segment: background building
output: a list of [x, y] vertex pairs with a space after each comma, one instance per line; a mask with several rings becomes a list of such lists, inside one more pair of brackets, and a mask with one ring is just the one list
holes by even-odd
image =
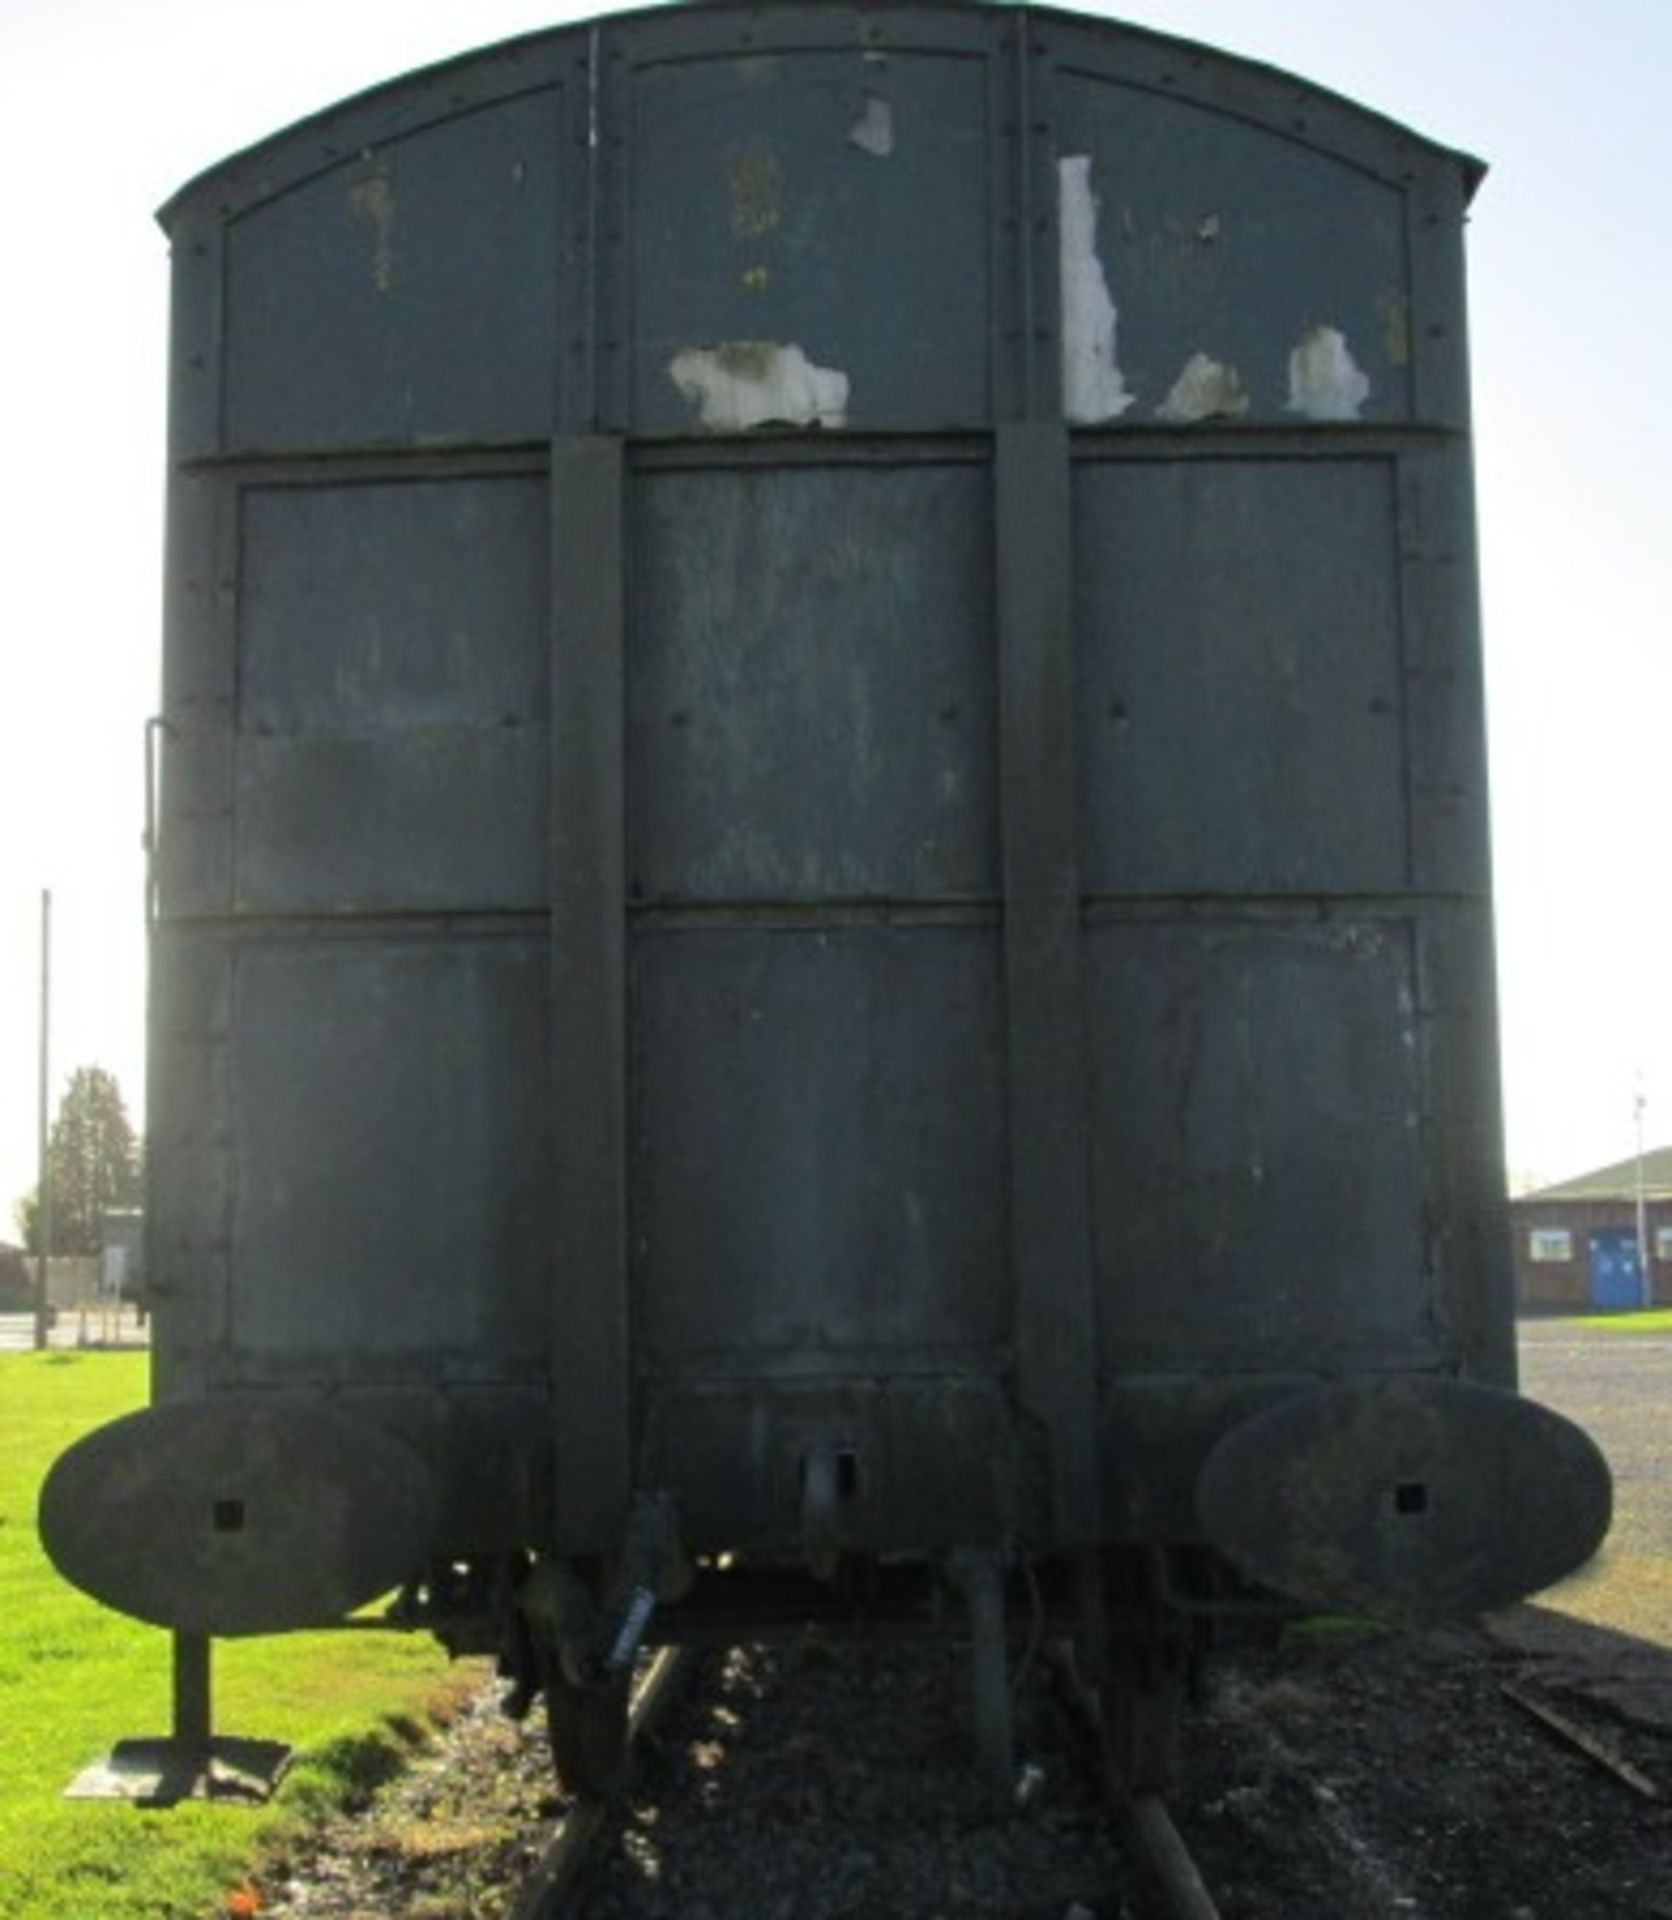
[[1645, 1302], [1638, 1242], [1637, 1206], [1640, 1180], [1652, 1288], [1647, 1297], [1654, 1304], [1672, 1304], [1672, 1147], [1663, 1147], [1511, 1200], [1518, 1302], [1525, 1309], [1635, 1310]]

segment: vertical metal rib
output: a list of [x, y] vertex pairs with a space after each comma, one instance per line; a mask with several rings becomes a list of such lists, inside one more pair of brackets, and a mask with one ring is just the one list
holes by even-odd
[[619, 439], [588, 437], [554, 441], [552, 459], [552, 618], [551, 801], [553, 1132], [556, 1229], [552, 1277], [552, 1380], [562, 1383], [552, 1409], [560, 1543], [569, 1552], [614, 1546], [625, 1514], [631, 1477], [625, 1138], [626, 1093], [623, 744], [624, 562], [624, 460]]
[[997, 479], [1005, 944], [1009, 1037], [1012, 1260], [1021, 1399], [1048, 1432], [1058, 1545], [1090, 1544], [1102, 1538], [1097, 1478], [1095, 1297], [1090, 1222], [1085, 1024], [1082, 1004], [1069, 475], [1067, 433], [1057, 424], [1002, 426], [997, 439]]

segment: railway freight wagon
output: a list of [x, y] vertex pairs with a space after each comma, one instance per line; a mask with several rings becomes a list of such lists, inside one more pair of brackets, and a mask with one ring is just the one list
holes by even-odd
[[564, 1771], [607, 1779], [635, 1646], [804, 1621], [973, 1633], [983, 1738], [1003, 1758], [1006, 1626], [1072, 1635], [1141, 1776], [1159, 1764], [1174, 1675], [1217, 1618], [1271, 1602], [1435, 1612], [1506, 1602], [1577, 1564], [1606, 1526], [1607, 1474], [1583, 1435], [1516, 1395], [1500, 1152], [1460, 234], [1478, 166], [1293, 78], [1116, 23], [1026, 7], [769, 4], [629, 13], [530, 37], [391, 83], [214, 168], [164, 210], [174, 261], [169, 577], [156, 855], [148, 1221], [158, 1340], [154, 1405], [66, 1455], [45, 1492], [46, 1538], [70, 1577], [191, 1644], [330, 1620], [396, 1586], [401, 1618], [501, 1656], [523, 1702], [544, 1691]]

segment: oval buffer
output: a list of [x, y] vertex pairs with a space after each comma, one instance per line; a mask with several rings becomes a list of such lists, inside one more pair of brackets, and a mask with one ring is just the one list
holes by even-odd
[[41, 1489], [40, 1528], [46, 1550], [64, 1577], [113, 1608], [178, 1631], [218, 1636], [272, 1632], [330, 1623], [410, 1577], [421, 1564], [430, 1538], [434, 1498], [432, 1476], [419, 1455], [384, 1428], [311, 1396], [236, 1394], [165, 1404], [126, 1416], [87, 1435], [57, 1461]]
[[1588, 1559], [1606, 1534], [1612, 1508], [1608, 1465], [1590, 1438], [1566, 1419], [1511, 1392], [1450, 1379], [1409, 1376], [1340, 1383], [1270, 1407], [1226, 1433], [1209, 1456], [1197, 1485], [1197, 1513], [1209, 1540], [1258, 1582], [1312, 1605], [1366, 1610], [1419, 1619], [1463, 1615], [1507, 1604], [1554, 1583]]

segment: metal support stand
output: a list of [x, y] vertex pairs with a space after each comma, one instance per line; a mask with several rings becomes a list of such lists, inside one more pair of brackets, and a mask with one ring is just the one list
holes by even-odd
[[291, 1749], [284, 1743], [214, 1736], [212, 1732], [211, 1640], [206, 1636], [176, 1632], [172, 1637], [172, 1733], [165, 1737], [145, 1737], [119, 1741], [106, 1758], [83, 1771], [64, 1791], [67, 1798], [125, 1799], [144, 1805], [166, 1807], [191, 1799], [262, 1801], [269, 1798], [290, 1761]]
[[206, 1754], [212, 1743], [212, 1691], [211, 1642], [207, 1636], [177, 1633], [172, 1636], [173, 1702], [173, 1739], [182, 1754]]
[[967, 1600], [971, 1622], [977, 1755], [982, 1774], [996, 1793], [1008, 1798], [1015, 1781], [1014, 1714], [1007, 1663], [1004, 1600], [1004, 1569], [998, 1553], [972, 1551], [955, 1555], [954, 1568]]

